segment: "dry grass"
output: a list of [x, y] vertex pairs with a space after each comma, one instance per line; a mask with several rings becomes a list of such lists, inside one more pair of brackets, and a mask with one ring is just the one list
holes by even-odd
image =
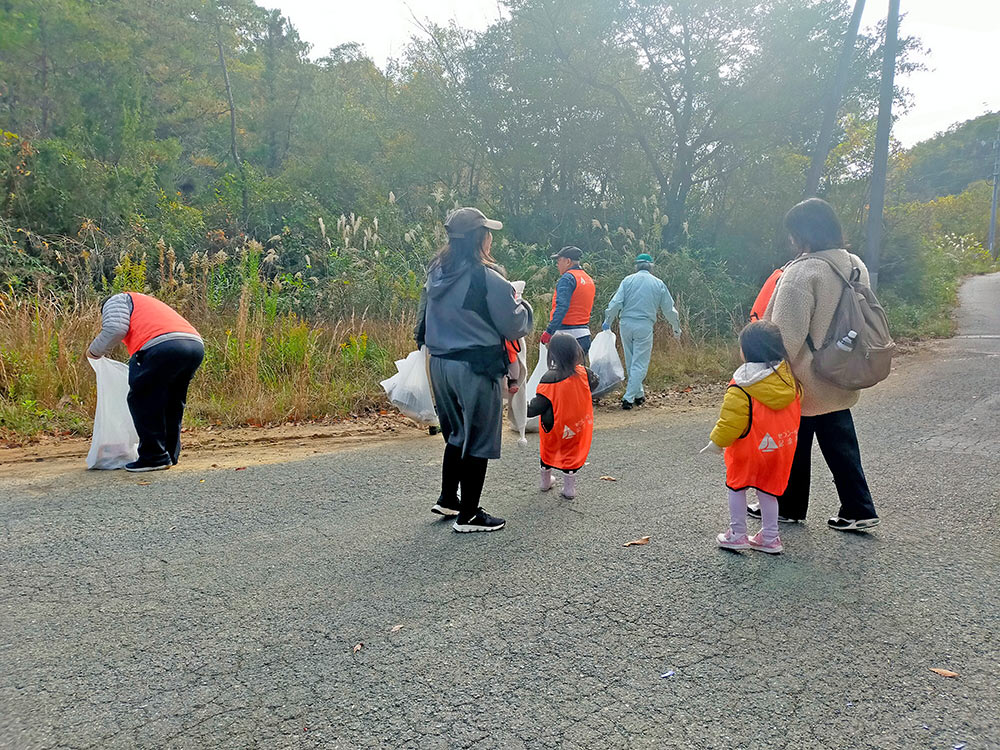
[[[250, 293], [244, 293], [235, 312], [215, 312], [198, 303], [185, 304], [184, 311], [206, 341], [206, 360], [192, 384], [186, 418], [189, 425], [271, 425], [294, 421], [334, 419], [388, 407], [379, 381], [395, 372], [394, 362], [412, 349], [413, 320], [405, 315], [391, 321], [372, 319], [366, 313], [331, 322], [307, 321], [293, 314], [276, 314], [252, 303]], [[101, 326], [97, 301], [71, 306], [39, 293], [31, 296], [0, 295], [0, 437], [9, 442], [21, 442], [39, 434], [89, 434], [95, 403], [94, 375], [84, 356], [88, 345]], [[675, 385], [726, 379], [734, 367], [734, 347], [706, 341], [675, 343], [667, 331], [659, 331], [647, 384], [653, 391]], [[537, 341], [528, 348], [537, 353]]]

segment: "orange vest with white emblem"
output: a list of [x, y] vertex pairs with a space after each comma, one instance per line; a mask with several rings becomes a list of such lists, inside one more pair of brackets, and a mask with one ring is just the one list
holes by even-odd
[[129, 293], [133, 304], [129, 330], [123, 341], [130, 356], [136, 353], [149, 341], [161, 335], [169, 333], [187, 333], [199, 335], [196, 329], [174, 309], [157, 299], [141, 293]]
[[751, 487], [776, 497], [782, 495], [787, 487], [796, 447], [801, 410], [801, 399], [797, 396], [794, 402], [780, 410], [774, 410], [747, 394], [750, 404], [750, 426], [744, 435], [725, 450], [725, 462], [727, 470], [726, 485], [733, 490], [742, 490]]
[[551, 402], [554, 416], [552, 429], [547, 431], [541, 425], [540, 436], [540, 459], [546, 466], [568, 471], [578, 470], [584, 466], [591, 446], [593, 433], [593, 405], [587, 372], [583, 366], [577, 366], [574, 375], [555, 383], [539, 383], [536, 393], [544, 396]]
[[[569, 308], [562, 322], [562, 326], [585, 326], [589, 325], [596, 292], [596, 288], [593, 280], [583, 269], [569, 269], [568, 273], [572, 274], [576, 280], [577, 284], [571, 299]], [[550, 321], [555, 312], [557, 300], [557, 295], [553, 293]]]

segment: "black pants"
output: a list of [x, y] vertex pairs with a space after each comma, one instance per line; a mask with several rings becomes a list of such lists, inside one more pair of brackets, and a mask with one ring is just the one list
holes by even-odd
[[129, 361], [129, 386], [128, 404], [139, 439], [138, 457], [139, 463], [151, 465], [177, 464], [180, 451], [180, 434], [188, 387], [204, 356], [204, 344], [193, 340], [179, 339], [160, 343], [134, 354]]
[[[460, 517], [465, 519], [475, 514], [479, 506], [487, 472], [488, 460], [467, 455], [463, 457], [461, 448], [446, 443], [442, 469], [442, 487], [441, 500], [445, 506], [459, 509]], [[461, 485], [461, 500], [458, 499], [458, 489]]]
[[797, 445], [787, 489], [779, 499], [779, 513], [783, 516], [795, 519], [805, 519], [808, 505], [811, 475], [811, 452], [814, 435], [832, 473], [840, 501], [839, 517], [856, 520], [877, 517], [868, 485], [863, 471], [857, 435], [850, 410], [843, 410], [821, 415], [801, 418]]

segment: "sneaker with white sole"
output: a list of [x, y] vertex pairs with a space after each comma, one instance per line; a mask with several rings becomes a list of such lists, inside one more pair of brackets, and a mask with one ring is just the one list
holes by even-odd
[[762, 531], [749, 538], [749, 547], [754, 550], [764, 552], [770, 554], [780, 554], [783, 550], [783, 546], [779, 537], [769, 542], [764, 541]]
[[[747, 516], [757, 519], [761, 519], [760, 503], [753, 503], [747, 505]], [[796, 519], [778, 515], [777, 519], [779, 523], [791, 524], [804, 523], [804, 519]]]
[[138, 460], [126, 464], [125, 467], [126, 471], [136, 473], [158, 471], [166, 470], [172, 467], [172, 463], [168, 462], [163, 464], [148, 464]]
[[718, 534], [716, 538], [718, 546], [725, 549], [740, 551], [741, 550], [747, 550], [751, 548], [747, 535], [735, 536], [730, 529], [725, 532]]
[[837, 516], [829, 519], [827, 523], [830, 528], [843, 531], [864, 530], [872, 528], [880, 524], [880, 519], [876, 517], [867, 519], [847, 519]]
[[[443, 497], [439, 497], [439, 499], [431, 509], [431, 512], [444, 517], [453, 517], [458, 515], [459, 511], [458, 507], [453, 507], [447, 504]], [[456, 504], [458, 501], [456, 498]]]
[[488, 514], [483, 508], [478, 508], [474, 515], [463, 519], [460, 514], [453, 524], [453, 530], [460, 533], [479, 532], [491, 532], [501, 530], [505, 525], [505, 520]]

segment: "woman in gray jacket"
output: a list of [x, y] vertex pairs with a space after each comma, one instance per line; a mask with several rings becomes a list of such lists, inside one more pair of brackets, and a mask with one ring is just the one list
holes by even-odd
[[526, 302], [516, 300], [512, 285], [497, 271], [490, 253], [493, 229], [502, 229], [501, 222], [489, 219], [476, 208], [460, 208], [450, 214], [445, 223], [448, 241], [431, 263], [420, 306], [415, 337], [418, 346], [426, 345], [430, 354], [430, 375], [442, 432], [446, 442], [443, 462], [441, 495], [431, 511], [454, 519], [453, 529], [459, 532], [495, 531], [504, 527], [505, 520], [490, 515], [479, 505], [489, 460], [500, 458], [502, 426], [502, 401], [501, 378], [508, 372], [504, 340], [518, 340], [533, 329], [533, 311]]

